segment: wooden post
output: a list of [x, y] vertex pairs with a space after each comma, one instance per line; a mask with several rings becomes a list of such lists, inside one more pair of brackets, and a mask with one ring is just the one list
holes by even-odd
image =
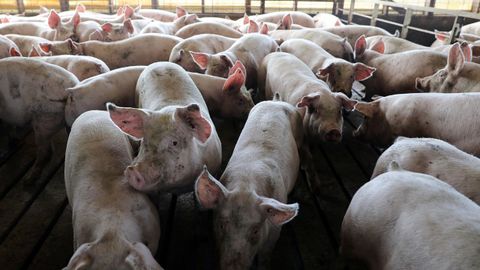
[[480, 1], [478, 0], [473, 0], [472, 3], [472, 5], [471, 12], [475, 13], [479, 13], [480, 9]]
[[113, 14], [114, 12], [114, 8], [112, 0], [108, 0], [108, 8], [109, 14]]
[[[434, 8], [436, 3], [436, 0], [430, 0], [429, 7], [430, 7]], [[433, 15], [433, 12], [428, 12], [428, 17], [433, 17], [434, 13]]]
[[201, 3], [201, 10], [202, 14], [205, 14], [205, 0], [202, 0]]
[[265, 0], [261, 0], [260, 3], [260, 13], [263, 14], [265, 13]]
[[19, 0], [15, 1], [17, 2], [17, 7], [19, 14], [21, 14], [25, 12], [25, 8], [23, 0]]
[[406, 39], [408, 32], [408, 26], [410, 25], [411, 21], [412, 14], [413, 10], [411, 9], [407, 9], [405, 15], [402, 28], [400, 37], [404, 39]]
[[60, 11], [65, 11], [69, 10], [69, 1], [67, 0], [59, 0], [60, 6]]
[[338, 16], [342, 16], [343, 14], [344, 4], [344, 0], [335, 0], [335, 2], [333, 6], [332, 14], [334, 14]]
[[158, 0], [151, 0], [152, 9], [158, 9]]
[[293, 7], [295, 12], [296, 11], [298, 10], [298, 0], [294, 0]]
[[248, 15], [252, 14], [251, 13], [251, 0], [245, 0], [245, 13]]

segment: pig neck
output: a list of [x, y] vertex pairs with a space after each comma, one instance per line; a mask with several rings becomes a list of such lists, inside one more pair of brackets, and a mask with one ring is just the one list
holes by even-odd
[[480, 85], [480, 81], [477, 79], [480, 78], [480, 67], [478, 64], [474, 63], [465, 63], [465, 65], [461, 71], [458, 77], [469, 81], [469, 85], [468, 89], [465, 89], [461, 91], [463, 92], [477, 92]]
[[364, 53], [357, 62], [361, 62], [367, 65], [369, 65], [369, 63], [375, 59], [380, 57], [384, 55], [382, 54], [372, 50], [366, 50]]

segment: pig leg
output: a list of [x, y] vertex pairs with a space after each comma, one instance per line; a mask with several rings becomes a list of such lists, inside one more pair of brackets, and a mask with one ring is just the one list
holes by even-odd
[[34, 116], [32, 123], [33, 128], [35, 137], [35, 141], [37, 148], [35, 161], [31, 170], [26, 177], [28, 182], [40, 176], [43, 168], [48, 162], [52, 153], [52, 138], [55, 133], [60, 129], [64, 120], [63, 115], [53, 114], [43, 114], [38, 116]]

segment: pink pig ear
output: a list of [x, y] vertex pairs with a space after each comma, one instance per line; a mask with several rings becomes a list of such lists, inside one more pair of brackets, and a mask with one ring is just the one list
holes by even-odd
[[297, 103], [296, 107], [310, 107], [314, 102], [320, 98], [320, 95], [318, 94], [312, 94], [302, 97], [301, 101]]
[[101, 29], [105, 32], [111, 32], [113, 27], [111, 23], [105, 23], [101, 25]]
[[176, 17], [179, 18], [188, 14], [187, 10], [180, 6], [177, 6], [176, 9]]
[[16, 48], [12, 47], [11, 47], [9, 51], [10, 56], [15, 57], [19, 57], [23, 56], [21, 54]]
[[461, 49], [464, 56], [466, 62], [471, 62], [472, 60], [472, 50], [470, 46], [467, 42], [462, 42], [461, 45]]
[[196, 52], [192, 52], [191, 50], [190, 54], [195, 63], [202, 69], [207, 69], [210, 56], [210, 55], [206, 53]]
[[39, 43], [39, 45], [40, 49], [47, 53], [51, 51], [52, 44], [50, 43]]
[[192, 133], [193, 131], [193, 136], [197, 139], [202, 143], [206, 142], [210, 136], [212, 131], [212, 127], [210, 123], [202, 116], [198, 104], [193, 103], [184, 107], [180, 107], [176, 109], [175, 115], [175, 119], [181, 120]]
[[355, 80], [358, 81], [362, 81], [367, 79], [371, 77], [376, 70], [376, 68], [368, 66], [362, 63], [356, 63], [355, 65], [354, 63], [355, 75]]
[[450, 34], [447, 32], [443, 32], [435, 30], [435, 38], [440, 41], [442, 42], [446, 41], [447, 38]]
[[244, 26], [245, 24], [249, 24], [250, 20], [249, 16], [245, 13], [244, 12], [243, 22]]
[[242, 64], [240, 60], [237, 60], [230, 70], [229, 71], [228, 76], [232, 75], [237, 69], [241, 69], [243, 73], [244, 76], [246, 76], [246, 69], [244, 65]]
[[290, 13], [289, 13], [285, 15], [284, 15], [281, 21], [280, 25], [283, 26], [283, 29], [290, 30], [293, 23], [293, 19]]
[[28, 56], [29, 57], [39, 57], [41, 56], [37, 49], [33, 46], [32, 47], [32, 48], [29, 53]]
[[73, 24], [74, 28], [78, 26], [78, 25], [81, 21], [80, 16], [78, 11], [77, 10], [70, 21], [74, 23]]
[[280, 226], [290, 221], [298, 214], [299, 208], [298, 203], [290, 204], [285, 204], [278, 201], [274, 199], [262, 197], [261, 198], [260, 208], [264, 211], [267, 216], [268, 220], [276, 226]]
[[217, 180], [209, 173], [205, 165], [202, 172], [198, 177], [195, 183], [195, 195], [197, 200], [201, 206], [206, 209], [213, 209], [217, 207], [224, 200], [228, 194], [228, 190]]
[[379, 53], [384, 54], [385, 50], [385, 44], [383, 40], [381, 39], [380, 39], [374, 43], [371, 47], [370, 49]]
[[239, 92], [242, 86], [244, 85], [245, 81], [245, 77], [242, 70], [240, 69], [236, 69], [236, 71], [228, 77], [223, 86], [222, 91], [228, 91], [226, 92], [231, 94]]
[[124, 18], [126, 18], [124, 19], [131, 18], [134, 13], [134, 9], [131, 7], [127, 5], [124, 9]]
[[341, 19], [337, 19], [334, 25], [336, 27], [343, 25], [341, 24], [343, 23], [339, 20]]
[[252, 20], [249, 21], [249, 26], [247, 32], [248, 33], [258, 33], [259, 31], [259, 27], [256, 21]]
[[447, 63], [447, 67], [449, 71], [455, 73], [453, 74], [458, 74], [464, 66], [465, 58], [460, 48], [460, 44], [456, 43], [450, 48]]
[[150, 114], [142, 110], [134, 108], [119, 107], [112, 103], [107, 103], [106, 107], [110, 115], [110, 117], [117, 127], [121, 129], [124, 133], [138, 140], [142, 139], [144, 135], [144, 122], [146, 121], [146, 117]]
[[335, 93], [335, 98], [341, 102], [342, 107], [349, 111], [353, 110], [355, 106], [357, 103], [357, 101], [349, 98], [343, 93]]
[[58, 27], [61, 22], [61, 20], [59, 16], [56, 12], [56, 11], [52, 9], [48, 17], [48, 24], [50, 28], [55, 29]]
[[116, 16], [119, 16], [123, 14], [124, 12], [125, 7], [124, 6], [120, 6], [118, 9], [116, 14], [118, 15]]
[[269, 31], [268, 25], [262, 22], [261, 25], [260, 34], [263, 34], [268, 35]]
[[82, 13], [86, 11], [86, 8], [84, 4], [80, 3], [78, 3], [76, 7], [75, 11]]
[[132, 22], [130, 18], [126, 19], [123, 23], [124, 30], [125, 29], [126, 29], [128, 33], [133, 34], [134, 30], [134, 28], [132, 24]]
[[365, 35], [361, 35], [356, 41], [355, 46], [354, 52], [355, 50], [355, 59], [356, 59], [365, 53], [365, 52], [367, 45]]

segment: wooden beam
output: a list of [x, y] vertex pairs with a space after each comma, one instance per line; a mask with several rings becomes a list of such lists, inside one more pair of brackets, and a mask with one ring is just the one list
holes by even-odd
[[69, 10], [69, 1], [67, 0], [59, 0], [60, 5], [60, 9], [61, 11], [65, 11]]
[[[434, 8], [436, 4], [436, 0], [430, 0], [429, 7], [430, 7]], [[430, 17], [432, 17], [434, 14], [431, 12], [429, 12], [428, 15]]]
[[265, 13], [265, 0], [261, 0], [260, 3], [260, 13], [263, 14]]
[[159, 5], [158, 4], [158, 0], [151, 0], [151, 4], [153, 9], [158, 9]]
[[245, 12], [246, 14], [251, 15], [251, 0], [245, 0]]
[[[343, 14], [344, 4], [344, 0], [335, 0], [334, 3], [333, 7], [332, 14], [334, 14], [338, 16], [342, 16]], [[337, 11], [338, 9], [338, 13], [337, 15]]]
[[201, 8], [202, 14], [205, 14], [205, 0], [202, 0], [201, 3]]
[[293, 7], [295, 12], [296, 11], [298, 10], [298, 0], [294, 0]]
[[17, 4], [17, 8], [20, 15], [21, 14], [25, 12], [25, 8], [23, 0], [16, 0]]

